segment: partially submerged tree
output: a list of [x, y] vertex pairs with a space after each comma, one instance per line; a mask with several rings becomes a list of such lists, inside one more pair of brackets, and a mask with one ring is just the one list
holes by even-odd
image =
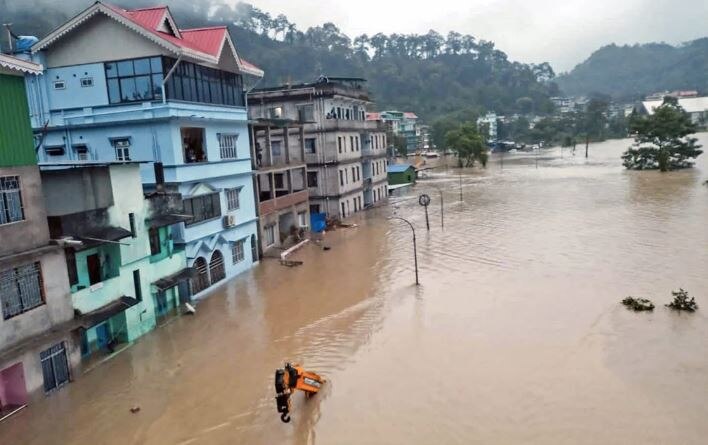
[[484, 138], [478, 131], [476, 123], [472, 122], [462, 123], [457, 129], [449, 131], [446, 136], [446, 140], [447, 146], [452, 148], [457, 151], [460, 166], [471, 167], [478, 161], [485, 167], [488, 159], [488, 152]]
[[670, 303], [665, 306], [675, 310], [680, 310], [684, 311], [693, 312], [699, 308], [693, 297], [689, 298], [688, 292], [683, 289], [679, 289], [679, 291], [673, 291], [672, 293], [674, 300]]
[[622, 300], [622, 304], [628, 308], [638, 312], [641, 311], [652, 311], [656, 307], [650, 300], [642, 298], [636, 298], [631, 296]]
[[701, 146], [697, 144], [697, 139], [689, 136], [696, 132], [697, 128], [675, 98], [666, 97], [662, 105], [655, 109], [654, 114], [646, 116], [634, 116], [630, 121], [630, 132], [635, 133], [635, 142], [622, 156], [623, 164], [626, 168], [635, 170], [658, 169], [664, 172], [677, 169], [692, 167], [694, 163], [694, 158], [702, 154]]

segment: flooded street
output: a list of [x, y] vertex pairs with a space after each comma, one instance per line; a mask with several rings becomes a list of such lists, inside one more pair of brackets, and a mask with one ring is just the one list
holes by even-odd
[[[199, 303], [195, 317], [180, 316], [58, 392], [0, 424], [1, 444], [440, 444], [499, 443], [549, 444], [704, 443], [708, 434], [708, 192], [708, 154], [700, 157], [696, 169], [670, 173], [624, 171], [619, 157], [631, 140], [592, 144], [588, 161], [579, 145], [576, 157], [556, 148], [534, 154], [507, 154], [502, 161], [496, 154], [487, 169], [462, 172], [462, 202], [457, 168], [431, 170], [406, 197], [392, 198], [390, 206], [371, 211], [354, 220], [360, 227], [327, 233], [328, 252], [311, 243], [292, 258], [305, 261], [302, 267], [287, 268], [270, 259]], [[275, 408], [272, 372], [286, 360], [298, 362], [330, 379], [324, 391], [306, 402], [302, 393], [293, 396], [292, 423], [282, 424]], [[675, 314], [662, 306], [679, 287], [689, 290], [702, 308], [695, 314]], [[394, 213], [411, 220], [416, 227], [421, 286], [415, 287], [410, 229], [402, 222], [385, 220]], [[618, 303], [628, 295], [652, 298], [658, 306], [653, 313], [631, 313]], [[419, 192], [431, 195], [431, 231], [426, 233], [423, 209], [416, 203]], [[438, 188], [444, 192], [445, 226], [441, 231]], [[708, 133], [700, 134], [700, 144], [708, 148]], [[134, 415], [128, 410], [137, 404], [142, 410]]]

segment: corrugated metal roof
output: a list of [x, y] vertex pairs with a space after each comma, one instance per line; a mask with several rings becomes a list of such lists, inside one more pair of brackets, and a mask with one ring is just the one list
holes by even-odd
[[392, 164], [388, 165], [387, 170], [390, 173], [401, 173], [406, 171], [411, 168], [415, 168], [410, 164], [405, 163], [401, 164]]
[[205, 28], [181, 30], [183, 41], [187, 42], [200, 51], [210, 54], [216, 57], [219, 56], [227, 30], [223, 25], [219, 27]]
[[[708, 111], [708, 96], [704, 96], [702, 97], [697, 97], [679, 98], [678, 101], [679, 105], [687, 112], [691, 113]], [[654, 109], [663, 104], [663, 100], [653, 100], [651, 101], [644, 101], [642, 103], [647, 113], [652, 114], [654, 113]]]

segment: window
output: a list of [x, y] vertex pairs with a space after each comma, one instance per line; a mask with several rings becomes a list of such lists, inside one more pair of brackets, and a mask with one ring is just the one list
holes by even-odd
[[65, 248], [65, 257], [67, 268], [68, 275], [70, 286], [78, 284], [78, 273], [77, 269], [75, 253], [72, 248]]
[[356, 171], [355, 167], [351, 167], [352, 177], [352, 182], [356, 182], [357, 181], [356, 176]]
[[319, 214], [320, 212], [320, 205], [318, 204], [312, 204], [314, 205], [310, 205], [310, 213], [313, 214]]
[[162, 61], [160, 57], [152, 57], [104, 63], [109, 99], [111, 104], [162, 99], [162, 88], [163, 76]]
[[221, 159], [237, 159], [237, 146], [238, 134], [218, 134], [217, 137], [219, 142], [220, 152]]
[[[198, 65], [189, 62], [181, 61], [174, 70], [166, 84], [166, 94], [169, 99], [235, 106], [244, 106], [243, 83], [240, 75]], [[175, 59], [164, 57], [162, 61], [165, 74], [177, 63]]]
[[129, 220], [130, 230], [132, 238], [136, 238], [137, 236], [136, 226], [135, 215], [134, 213], [129, 213]]
[[240, 188], [232, 188], [225, 190], [227, 202], [227, 210], [229, 211], [236, 210], [240, 208], [239, 196], [240, 192]]
[[338, 153], [342, 154], [342, 137], [338, 137]]
[[66, 88], [66, 84], [65, 81], [61, 80], [58, 80], [53, 82], [53, 88], [56, 90], [63, 90]]
[[207, 154], [204, 142], [204, 128], [185, 127], [180, 129], [182, 141], [184, 160], [185, 163], [192, 163], [207, 162]]
[[307, 172], [307, 181], [308, 187], [318, 187], [318, 173], [316, 172]]
[[284, 174], [282, 173], [277, 173], [275, 174], [274, 175], [274, 184], [276, 189], [281, 189], [285, 188], [284, 181]]
[[114, 146], [116, 154], [116, 160], [121, 161], [130, 161], [130, 138], [118, 138], [112, 139], [112, 145]]
[[344, 186], [344, 173], [341, 169], [339, 172], [340, 180], [340, 186]]
[[275, 244], [275, 225], [269, 225], [264, 228], [264, 229], [265, 240], [266, 246], [270, 246], [274, 244]]
[[241, 262], [245, 260], [244, 247], [245, 239], [235, 241], [232, 246], [232, 261], [234, 265]]
[[336, 111], [337, 119], [342, 119], [342, 111], [341, 107], [337, 107], [337, 113]]
[[281, 119], [283, 116], [283, 111], [282, 107], [270, 107], [268, 111], [269, 117], [272, 119]]
[[134, 270], [133, 273], [133, 277], [134, 287], [135, 297], [138, 301], [142, 301], [142, 291], [140, 275], [140, 270]]
[[271, 141], [271, 151], [273, 156], [281, 156], [282, 154], [282, 142], [280, 141]]
[[93, 79], [92, 77], [84, 77], [86, 78], [81, 78], [80, 81], [81, 87], [93, 87], [94, 84]]
[[353, 152], [355, 151], [354, 136], [350, 136], [350, 151]]
[[65, 346], [62, 342], [40, 353], [40, 360], [43, 374], [44, 388], [45, 392], [49, 392], [57, 389], [69, 382], [70, 378]]
[[360, 138], [358, 136], [355, 138], [356, 146], [356, 151], [360, 151]]
[[316, 138], [306, 138], [305, 141], [305, 153], [313, 154], [316, 153]]
[[45, 153], [49, 156], [63, 156], [65, 153], [65, 146], [63, 145], [57, 145], [53, 146], [45, 146]]
[[220, 198], [218, 192], [214, 193], [201, 195], [189, 198], [183, 200], [184, 208], [185, 213], [193, 216], [193, 219], [188, 222], [187, 225], [191, 225], [212, 219], [217, 218], [221, 216]]
[[303, 228], [304, 227], [308, 227], [307, 214], [307, 212], [299, 212], [298, 215], [298, 221], [299, 227]]
[[44, 304], [44, 293], [40, 262], [34, 262], [17, 267], [0, 271], [0, 303], [2, 304], [3, 316], [6, 320], [28, 311]]
[[314, 104], [306, 104], [304, 105], [298, 105], [298, 117], [300, 122], [315, 122], [314, 115]]
[[7, 176], [5, 177], [0, 177], [0, 225], [21, 221], [25, 219], [21, 192], [19, 176]]
[[72, 147], [74, 151], [78, 160], [88, 160], [88, 148], [86, 144], [73, 144]]
[[158, 255], [161, 253], [162, 247], [160, 239], [159, 228], [150, 228], [148, 233], [149, 237], [150, 249], [151, 255]]
[[345, 203], [343, 202], [341, 202], [341, 217], [344, 218], [346, 217], [345, 207]]

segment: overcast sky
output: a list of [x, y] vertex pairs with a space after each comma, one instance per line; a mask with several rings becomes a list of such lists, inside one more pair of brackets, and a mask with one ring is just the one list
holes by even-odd
[[673, 44], [708, 36], [708, 0], [466, 0], [437, 0], [431, 1], [409, 0], [287, 0], [249, 0], [252, 4], [272, 14], [283, 13], [301, 29], [331, 21], [351, 37], [364, 33], [424, 33], [432, 28], [444, 34], [451, 30], [471, 34], [478, 38], [493, 41], [514, 60], [525, 62], [549, 61], [557, 72], [571, 69], [586, 58], [599, 47], [609, 43], [628, 44], [662, 41]]

